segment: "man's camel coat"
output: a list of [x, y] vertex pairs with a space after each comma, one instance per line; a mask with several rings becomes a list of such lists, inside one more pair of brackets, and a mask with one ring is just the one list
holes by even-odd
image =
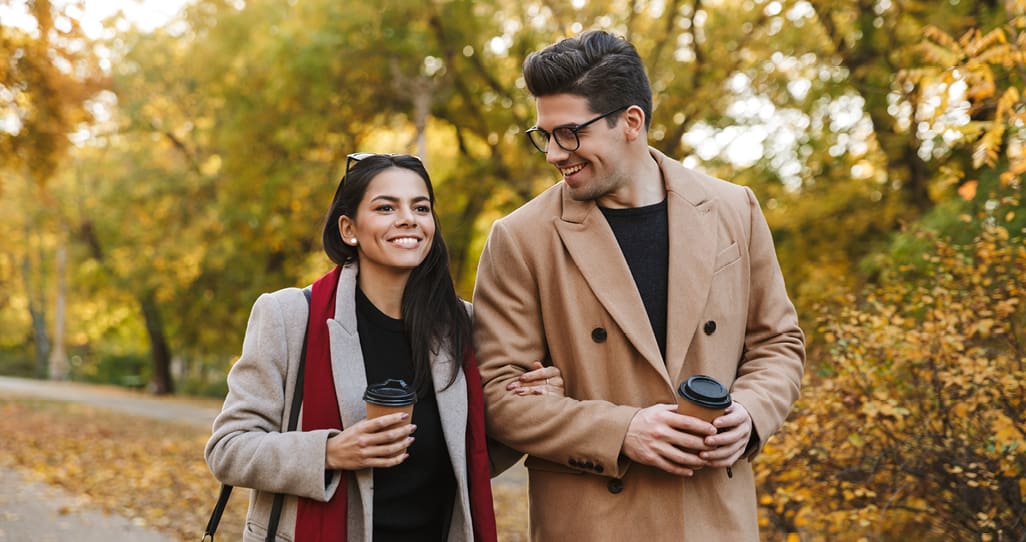
[[[724, 469], [701, 469], [690, 479], [626, 460], [620, 450], [630, 422], [639, 409], [659, 403], [677, 403], [675, 388], [690, 375], [705, 374], [720, 380], [750, 413], [757, 437], [748, 453], [749, 460], [784, 421], [798, 395], [804, 362], [804, 339], [779, 269], [769, 229], [752, 190], [691, 171], [653, 149], [650, 153], [660, 166], [667, 193], [669, 248], [666, 362], [661, 354], [642, 301], [613, 232], [594, 202], [573, 201], [563, 181], [494, 224], [481, 258], [475, 290], [475, 340], [485, 391], [488, 431], [509, 446], [527, 452], [532, 540], [542, 541], [758, 541], [756, 494], [750, 461], [734, 464], [731, 478]], [[534, 359], [558, 366], [566, 383], [566, 397], [509, 395], [504, 386], [528, 369]]]

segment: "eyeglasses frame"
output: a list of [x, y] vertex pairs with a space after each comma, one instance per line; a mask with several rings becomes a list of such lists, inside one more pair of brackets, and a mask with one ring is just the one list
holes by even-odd
[[[554, 138], [553, 133], [557, 130], [568, 130], [573, 134], [576, 144], [572, 149], [565, 146], [561, 143], [559, 138], [555, 137], [556, 144], [565, 151], [570, 152], [576, 152], [580, 147], [581, 143], [579, 131], [596, 122], [609, 116], [627, 109], [632, 106], [622, 106], [618, 108], [600, 115], [581, 124], [573, 125], [565, 125], [554, 128], [553, 132], [549, 132], [537, 126], [530, 128], [524, 132], [534, 147], [543, 154], [547, 154], [547, 150], [548, 142]], [[531, 135], [536, 132], [545, 135], [546, 142], [544, 147], [540, 147]]]

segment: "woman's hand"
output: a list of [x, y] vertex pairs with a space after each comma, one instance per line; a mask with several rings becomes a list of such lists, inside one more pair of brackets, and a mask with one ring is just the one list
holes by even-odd
[[532, 370], [523, 374], [516, 380], [507, 385], [507, 389], [519, 396], [530, 395], [552, 395], [561, 397], [565, 396], [564, 382], [559, 369], [553, 366], [546, 367], [536, 360], [532, 365]]
[[358, 470], [366, 468], [379, 468], [390, 467], [400, 464], [410, 455], [406, 453], [407, 448], [413, 443], [414, 439], [411, 435], [417, 427], [409, 423], [410, 415], [406, 413], [395, 413], [373, 419], [364, 419], [327, 440], [325, 464], [326, 469]]

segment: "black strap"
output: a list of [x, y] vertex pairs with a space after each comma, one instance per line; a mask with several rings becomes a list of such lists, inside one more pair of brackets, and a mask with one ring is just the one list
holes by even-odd
[[[287, 431], [292, 431], [296, 430], [303, 397], [308, 328], [308, 322], [304, 329], [304, 336], [301, 353], [293, 395]], [[222, 484], [219, 496], [206, 527], [201, 542], [214, 541], [214, 536], [234, 486]], [[266, 542], [274, 542], [284, 501], [284, 494], [276, 493], [273, 502], [267, 529]], [[309, 289], [303, 289], [307, 301], [309, 314], [309, 308], [311, 293]]]
[[208, 540], [213, 541], [215, 533], [233, 489], [232, 485], [222, 484], [219, 496], [206, 526], [202, 540], [204, 542]]
[[[288, 431], [294, 431], [297, 427], [299, 414], [302, 403], [304, 388], [305, 365], [307, 354], [307, 332], [304, 332], [304, 338], [294, 391], [289, 420]], [[269, 519], [266, 542], [274, 542], [279, 522], [284, 499], [284, 494], [278, 492], [275, 497]], [[306, 296], [309, 305], [311, 294], [309, 290], [304, 289], [303, 291]]]

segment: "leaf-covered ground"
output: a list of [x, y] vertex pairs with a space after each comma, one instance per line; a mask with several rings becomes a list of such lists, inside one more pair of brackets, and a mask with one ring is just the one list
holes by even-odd
[[[187, 426], [136, 417], [77, 404], [29, 399], [1, 399], [0, 408], [0, 464], [22, 468], [41, 481], [60, 486], [75, 494], [87, 496], [93, 505], [108, 512], [121, 514], [137, 523], [154, 527], [185, 541], [194, 541], [200, 538], [219, 488], [204, 462], [202, 451], [209, 432]], [[512, 542], [526, 540], [526, 490], [497, 485], [495, 499], [501, 540]], [[235, 490], [219, 529], [218, 540], [240, 540], [248, 495], [245, 489]], [[75, 514], [70, 508], [61, 513]]]

